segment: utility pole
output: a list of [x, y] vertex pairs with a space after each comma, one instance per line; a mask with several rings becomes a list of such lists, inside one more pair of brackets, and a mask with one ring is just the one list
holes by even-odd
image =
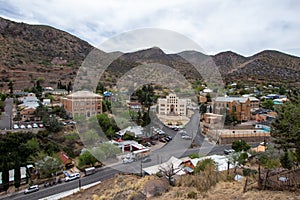
[[141, 177], [143, 177], [143, 172], [142, 159], [141, 162]]

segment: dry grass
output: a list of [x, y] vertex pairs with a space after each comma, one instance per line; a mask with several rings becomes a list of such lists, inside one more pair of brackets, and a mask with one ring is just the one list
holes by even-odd
[[[285, 191], [261, 191], [256, 189], [256, 184], [252, 185], [247, 192], [243, 192], [244, 183], [245, 179], [239, 182], [235, 181], [229, 181], [218, 179], [221, 181], [210, 187], [207, 191], [200, 190], [195, 186], [200, 183], [199, 179], [197, 184], [193, 185], [193, 181], [188, 183], [190, 184], [171, 187], [169, 191], [158, 196], [146, 198], [152, 200], [180, 200], [195, 199], [212, 200], [221, 199], [254, 200], [300, 200], [300, 192], [297, 193]], [[149, 184], [153, 180], [157, 180], [157, 177], [153, 176], [147, 176], [143, 178], [131, 175], [119, 175], [114, 178], [103, 182], [102, 183], [77, 194], [74, 194], [63, 199], [78, 200], [94, 200], [129, 199], [136, 199], [142, 190], [143, 186]], [[190, 178], [193, 176], [185, 176]]]

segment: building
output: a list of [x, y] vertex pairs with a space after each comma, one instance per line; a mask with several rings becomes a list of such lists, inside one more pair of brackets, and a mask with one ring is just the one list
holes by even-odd
[[165, 115], [173, 115], [186, 116], [187, 114], [187, 105], [192, 101], [188, 99], [178, 99], [180, 98], [175, 95], [177, 94], [170, 94], [165, 98], [159, 98], [158, 101], [158, 114]]
[[34, 109], [38, 107], [39, 105], [39, 101], [35, 94], [33, 93], [28, 93], [27, 96], [20, 99], [22, 102], [22, 104], [18, 105], [19, 110], [20, 109], [23, 109], [34, 108]]
[[216, 97], [213, 101], [213, 109], [214, 113], [221, 114], [223, 114], [225, 109], [227, 114], [230, 114], [237, 118], [236, 119], [236, 120], [241, 121], [247, 121], [251, 119], [251, 111], [259, 108], [259, 101], [257, 98], [253, 97]]
[[77, 116], [81, 116], [90, 117], [102, 113], [102, 96], [91, 92], [89, 91], [77, 91], [61, 99], [63, 106], [65, 109], [68, 115]]

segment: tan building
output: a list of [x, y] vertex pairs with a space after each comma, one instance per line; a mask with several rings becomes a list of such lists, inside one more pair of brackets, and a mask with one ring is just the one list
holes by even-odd
[[177, 94], [170, 94], [165, 98], [159, 98], [158, 101], [158, 114], [165, 115], [175, 115], [186, 116], [187, 114], [187, 105], [192, 101], [188, 99], [180, 99], [175, 95]]
[[89, 91], [77, 91], [61, 99], [62, 101], [63, 106], [69, 115], [75, 116], [79, 116], [81, 115], [87, 117], [95, 116], [96, 115], [102, 113], [102, 96], [91, 92]]
[[213, 101], [214, 112], [220, 115], [225, 108], [227, 114], [231, 114], [235, 116], [238, 121], [247, 121], [251, 119], [251, 110], [254, 109], [258, 109], [259, 107], [259, 101], [257, 98], [253, 97], [216, 97]]

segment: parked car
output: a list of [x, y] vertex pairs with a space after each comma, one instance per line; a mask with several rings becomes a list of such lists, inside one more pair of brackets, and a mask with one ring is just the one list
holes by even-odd
[[14, 124], [13, 127], [13, 129], [19, 129], [19, 126], [16, 124]]
[[65, 179], [66, 183], [68, 181], [70, 181], [80, 178], [80, 173], [73, 173], [75, 174], [71, 174], [71, 175], [66, 177]]
[[183, 139], [187, 139], [188, 140], [193, 139], [188, 135], [182, 135], [181, 138]]
[[74, 121], [70, 121], [69, 124], [76, 124], [76, 122]]
[[33, 185], [29, 187], [30, 188], [25, 189], [24, 194], [27, 194], [33, 192], [40, 190], [39, 189], [38, 185]]
[[166, 137], [164, 138], [168, 143], [170, 140], [170, 138]]
[[27, 126], [28, 129], [31, 129], [32, 127], [29, 123]]
[[148, 142], [144, 145], [147, 147], [151, 147], [152, 146], [150, 142]]
[[225, 149], [224, 152], [227, 156], [228, 155], [236, 151], [233, 149]]
[[156, 145], [156, 142], [154, 141], [150, 141], [151, 145]]
[[25, 125], [21, 125], [20, 128], [22, 129], [26, 129]]
[[68, 124], [66, 122], [62, 122], [62, 125], [65, 126]]
[[35, 122], [32, 126], [34, 128], [38, 128], [38, 126]]
[[37, 125], [40, 127], [38, 128], [43, 128], [45, 126], [42, 124]]
[[159, 139], [160, 142], [166, 143], [167, 141], [163, 138]]
[[182, 130], [179, 132], [181, 136], [187, 135], [187, 132], [183, 130]]
[[131, 158], [124, 158], [123, 160], [123, 164], [131, 163], [135, 161]]
[[168, 138], [170, 140], [172, 140], [172, 137], [170, 136], [165, 137]]

